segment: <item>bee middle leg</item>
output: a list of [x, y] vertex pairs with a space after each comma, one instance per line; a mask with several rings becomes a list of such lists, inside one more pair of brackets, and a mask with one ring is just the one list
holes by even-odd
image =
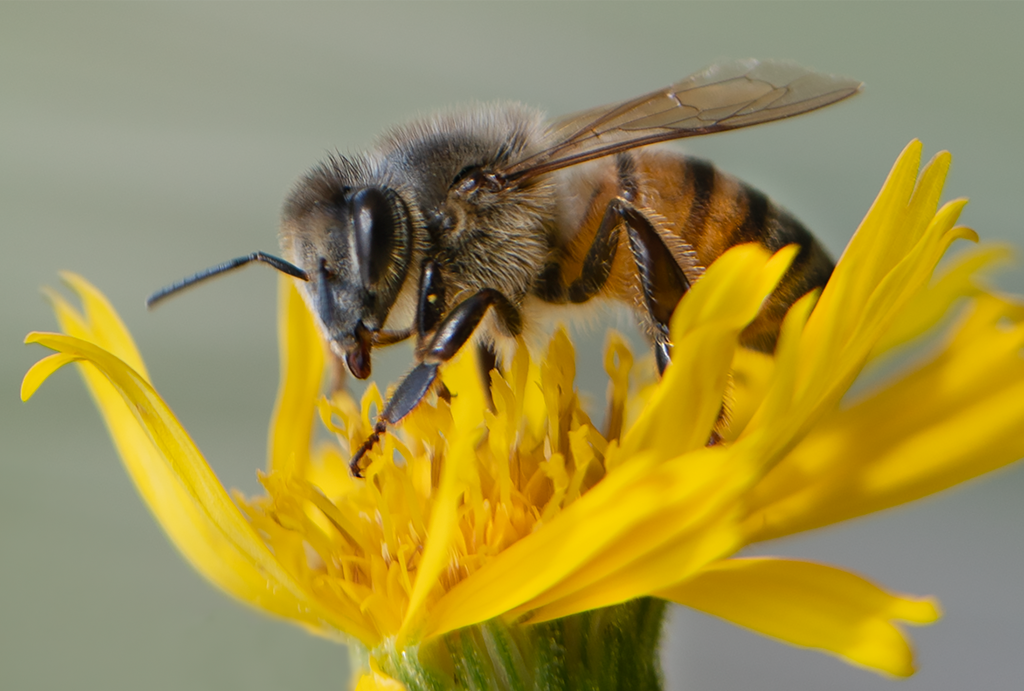
[[478, 343], [477, 361], [480, 377], [488, 407], [492, 412], [496, 412], [493, 399], [491, 392], [491, 381], [490, 374], [492, 370], [498, 369], [497, 353], [492, 345], [484, 343]]
[[620, 211], [621, 201], [616, 199], [609, 203], [598, 229], [584, 259], [580, 274], [572, 283], [565, 285], [561, 265], [556, 261], [549, 262], [542, 273], [534, 289], [536, 295], [547, 302], [557, 304], [586, 302], [598, 294], [607, 282], [618, 246], [622, 219]]
[[[417, 334], [417, 343], [416, 350], [417, 356], [422, 357], [429, 346], [427, 336], [437, 328], [441, 322], [445, 301], [445, 291], [441, 275], [434, 260], [428, 258], [423, 264], [420, 282], [416, 324]], [[484, 386], [489, 407], [493, 410], [493, 403], [490, 392], [490, 371], [496, 367], [496, 353], [491, 346], [481, 343], [478, 347], [478, 358], [481, 380]], [[438, 393], [446, 400], [450, 399], [450, 393], [443, 387]]]
[[672, 312], [690, 286], [690, 282], [680, 265], [680, 261], [662, 239], [649, 220], [625, 198], [616, 197], [608, 203], [600, 225], [585, 257], [579, 277], [567, 286], [563, 280], [558, 262], [551, 262], [542, 275], [535, 292], [544, 300], [555, 303], [582, 303], [597, 295], [607, 282], [619, 242], [621, 228], [625, 228], [631, 253], [636, 263], [643, 303], [647, 313], [659, 374], [663, 374], [671, 358], [671, 348], [668, 325]]

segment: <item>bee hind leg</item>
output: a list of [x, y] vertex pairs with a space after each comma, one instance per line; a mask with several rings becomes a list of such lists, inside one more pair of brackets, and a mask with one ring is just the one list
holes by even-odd
[[[659, 372], [662, 376], [671, 360], [671, 345], [668, 325], [672, 313], [691, 284], [675, 256], [641, 212], [629, 206], [624, 206], [622, 212], [632, 253], [636, 263], [643, 300], [652, 327], [655, 356]], [[709, 436], [707, 446], [715, 446], [723, 441], [722, 433], [727, 429], [729, 420], [728, 392]]]
[[659, 374], [663, 374], [671, 359], [671, 345], [668, 325], [673, 311], [690, 286], [690, 282], [671, 250], [660, 237], [653, 225], [640, 211], [629, 205], [621, 204], [620, 213], [625, 223], [630, 249], [636, 264], [643, 303], [646, 309]]

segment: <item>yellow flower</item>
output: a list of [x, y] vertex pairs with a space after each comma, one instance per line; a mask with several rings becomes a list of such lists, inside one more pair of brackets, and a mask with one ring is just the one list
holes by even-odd
[[[630, 399], [631, 354], [614, 336], [608, 349], [609, 411], [603, 433], [583, 411], [574, 388], [573, 346], [560, 330], [538, 363], [521, 348], [502, 373], [491, 373], [492, 410], [470, 354], [460, 357], [442, 372], [452, 398], [424, 403], [371, 453], [365, 481], [348, 476], [348, 453], [371, 432], [369, 410], [383, 401], [373, 386], [359, 405], [345, 395], [321, 398], [324, 355], [310, 316], [290, 281], [280, 283], [282, 383], [270, 433], [268, 470], [259, 476], [267, 494], [251, 498], [229, 495], [151, 384], [131, 337], [107, 301], [81, 277], [64, 277], [83, 301], [82, 313], [57, 296], [53, 302], [64, 334], [32, 333], [26, 340], [57, 350], [28, 371], [21, 392], [25, 399], [57, 368], [77, 360], [130, 475], [165, 530], [196, 569], [230, 595], [322, 635], [357, 641], [368, 651], [357, 689], [450, 685], [540, 683], [544, 674], [585, 674], [638, 660], [630, 678], [657, 680], [650, 653], [633, 654], [628, 645], [655, 646], [663, 601], [678, 602], [796, 645], [817, 648], [894, 676], [913, 673], [912, 651], [896, 623], [926, 624], [939, 618], [934, 601], [889, 593], [859, 576], [830, 566], [780, 558], [733, 557], [749, 544], [842, 521], [922, 497], [1024, 457], [1024, 304], [985, 290], [976, 277], [1005, 252], [982, 247], [933, 278], [934, 269], [953, 240], [975, 234], [955, 224], [964, 200], [937, 206], [950, 156], [942, 152], [917, 177], [921, 146], [914, 141], [905, 149], [822, 294], [800, 299], [787, 316], [774, 358], [737, 348], [737, 338], [793, 260], [793, 247], [769, 257], [758, 246], [739, 246], [723, 255], [685, 297], [672, 318], [673, 361], [661, 383]], [[934, 327], [957, 301], [966, 301], [963, 315], [930, 361], [856, 401], [843, 398], [863, 368]], [[573, 643], [587, 631], [600, 632], [630, 654], [591, 656]], [[331, 438], [314, 442], [317, 416]], [[717, 424], [725, 441], [705, 446]], [[718, 420], [724, 399], [730, 412], [726, 429]]]

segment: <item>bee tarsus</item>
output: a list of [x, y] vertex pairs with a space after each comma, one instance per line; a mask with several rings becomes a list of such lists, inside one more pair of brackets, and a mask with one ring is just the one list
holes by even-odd
[[[389, 425], [394, 425], [415, 409], [433, 387], [442, 387], [442, 395], [449, 392], [437, 378], [440, 365], [454, 357], [470, 339], [489, 309], [494, 308], [510, 330], [519, 328], [519, 314], [509, 300], [495, 289], [484, 289], [459, 303], [435, 328], [420, 331], [417, 336], [422, 345], [417, 348], [422, 360], [399, 384], [378, 417], [373, 432], [353, 456], [350, 467], [354, 475], [361, 476], [361, 460], [376, 444]], [[420, 285], [421, 297], [419, 305], [434, 304], [423, 296], [428, 293], [443, 295], [444, 289], [439, 276], [430, 265], [423, 269]], [[432, 318], [417, 320], [430, 326]]]
[[424, 362], [417, 365], [402, 381], [396, 389], [378, 417], [372, 432], [352, 457], [349, 466], [354, 477], [362, 477], [361, 462], [366, 453], [372, 449], [386, 431], [388, 425], [394, 425], [411, 412], [423, 399], [436, 381], [440, 363]]

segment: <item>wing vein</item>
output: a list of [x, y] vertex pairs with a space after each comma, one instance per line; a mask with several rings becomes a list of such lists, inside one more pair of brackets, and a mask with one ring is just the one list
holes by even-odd
[[863, 87], [859, 81], [807, 70], [791, 62], [743, 60], [714, 66], [690, 76], [668, 87], [624, 102], [596, 108], [559, 119], [549, 125], [547, 147], [498, 171], [497, 176], [507, 181], [521, 180], [630, 149], [670, 140], [730, 130], [783, 119], [824, 107], [855, 95]]

